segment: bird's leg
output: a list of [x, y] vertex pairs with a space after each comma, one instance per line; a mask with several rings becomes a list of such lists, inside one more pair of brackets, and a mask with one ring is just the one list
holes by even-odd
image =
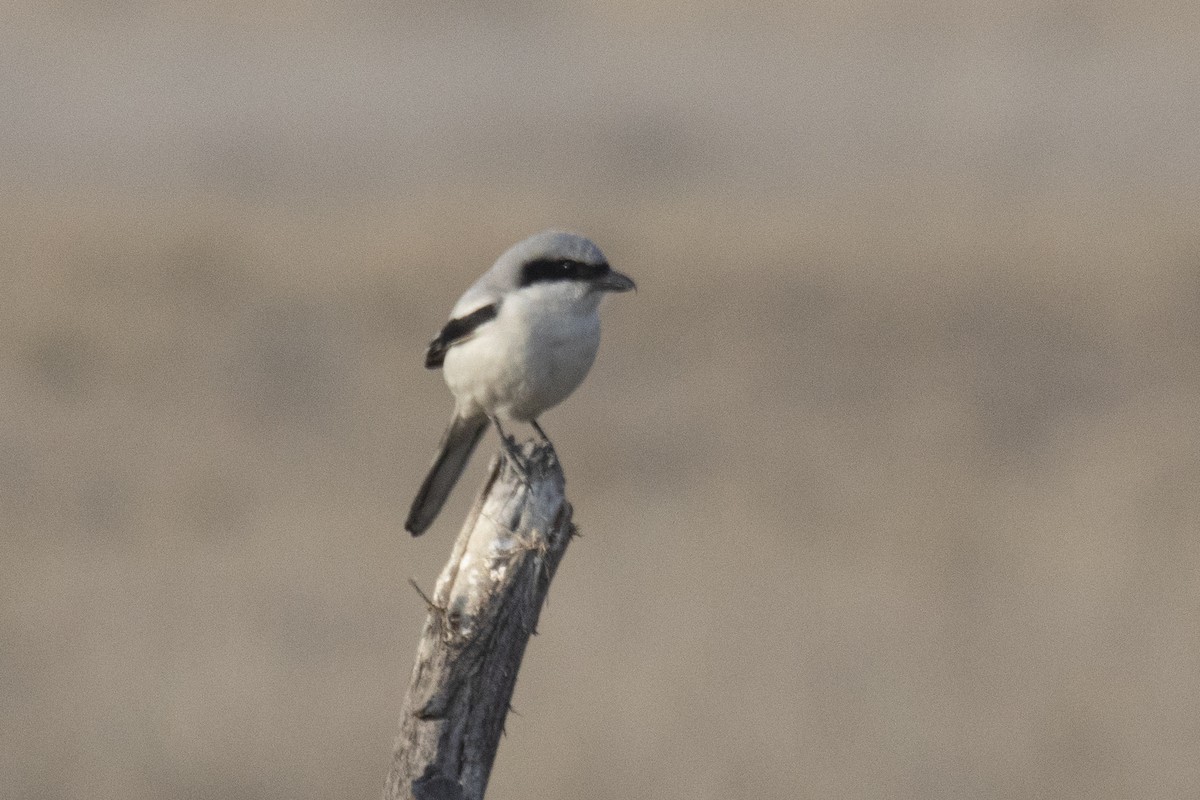
[[504, 448], [511, 453], [520, 453], [519, 448], [514, 437], [506, 432], [501, 424], [497, 415], [493, 414], [488, 416], [495, 427], [501, 439]]
[[529, 421], [536, 432], [541, 438], [545, 444], [549, 445], [551, 451], [556, 453], [553, 443], [535, 418]]
[[489, 414], [489, 418], [499, 434], [503, 448], [509, 461], [523, 480], [528, 484], [528, 472], [525, 456], [516, 442], [515, 438], [505, 432], [496, 414]]

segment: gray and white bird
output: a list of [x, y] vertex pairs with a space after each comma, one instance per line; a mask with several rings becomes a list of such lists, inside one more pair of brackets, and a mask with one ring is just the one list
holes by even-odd
[[631, 278], [611, 269], [599, 248], [584, 236], [553, 230], [531, 236], [508, 249], [482, 277], [459, 298], [446, 324], [427, 349], [425, 364], [430, 369], [440, 368], [455, 399], [455, 411], [428, 474], [418, 492], [404, 527], [417, 536], [430, 526], [459, 477], [490, 420], [510, 451], [516, 446], [500, 425], [500, 416], [531, 424], [544, 441], [549, 441], [536, 418], [568, 397], [582, 382], [594, 362], [600, 339], [599, 305], [604, 294], [636, 288]]

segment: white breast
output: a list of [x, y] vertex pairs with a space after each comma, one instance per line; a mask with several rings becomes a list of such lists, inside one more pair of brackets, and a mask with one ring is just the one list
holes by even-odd
[[579, 386], [594, 362], [600, 339], [599, 296], [569, 284], [552, 283], [532, 286], [506, 296], [495, 319], [482, 326], [472, 338], [451, 348], [444, 361], [444, 376], [458, 402], [460, 413], [494, 412], [523, 422], [534, 418], [564, 400]]

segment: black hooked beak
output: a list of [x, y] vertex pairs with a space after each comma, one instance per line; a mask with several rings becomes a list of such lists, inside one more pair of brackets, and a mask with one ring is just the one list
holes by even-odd
[[594, 284], [596, 288], [602, 291], [621, 292], [632, 290], [636, 290], [636, 285], [634, 281], [626, 275], [610, 269], [609, 271], [595, 280]]

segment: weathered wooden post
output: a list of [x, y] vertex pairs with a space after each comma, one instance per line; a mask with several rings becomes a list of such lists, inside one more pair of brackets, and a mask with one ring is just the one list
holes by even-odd
[[451, 555], [433, 591], [409, 687], [402, 705], [400, 728], [385, 788], [385, 800], [482, 800], [499, 743], [525, 647], [535, 627], [553, 575], [575, 531], [571, 521], [572, 509], [565, 497], [565, 478], [552, 448], [547, 444], [527, 443], [524, 448], [523, 469], [516, 469], [508, 456], [496, 456], [489, 467], [489, 475], [455, 543]]

